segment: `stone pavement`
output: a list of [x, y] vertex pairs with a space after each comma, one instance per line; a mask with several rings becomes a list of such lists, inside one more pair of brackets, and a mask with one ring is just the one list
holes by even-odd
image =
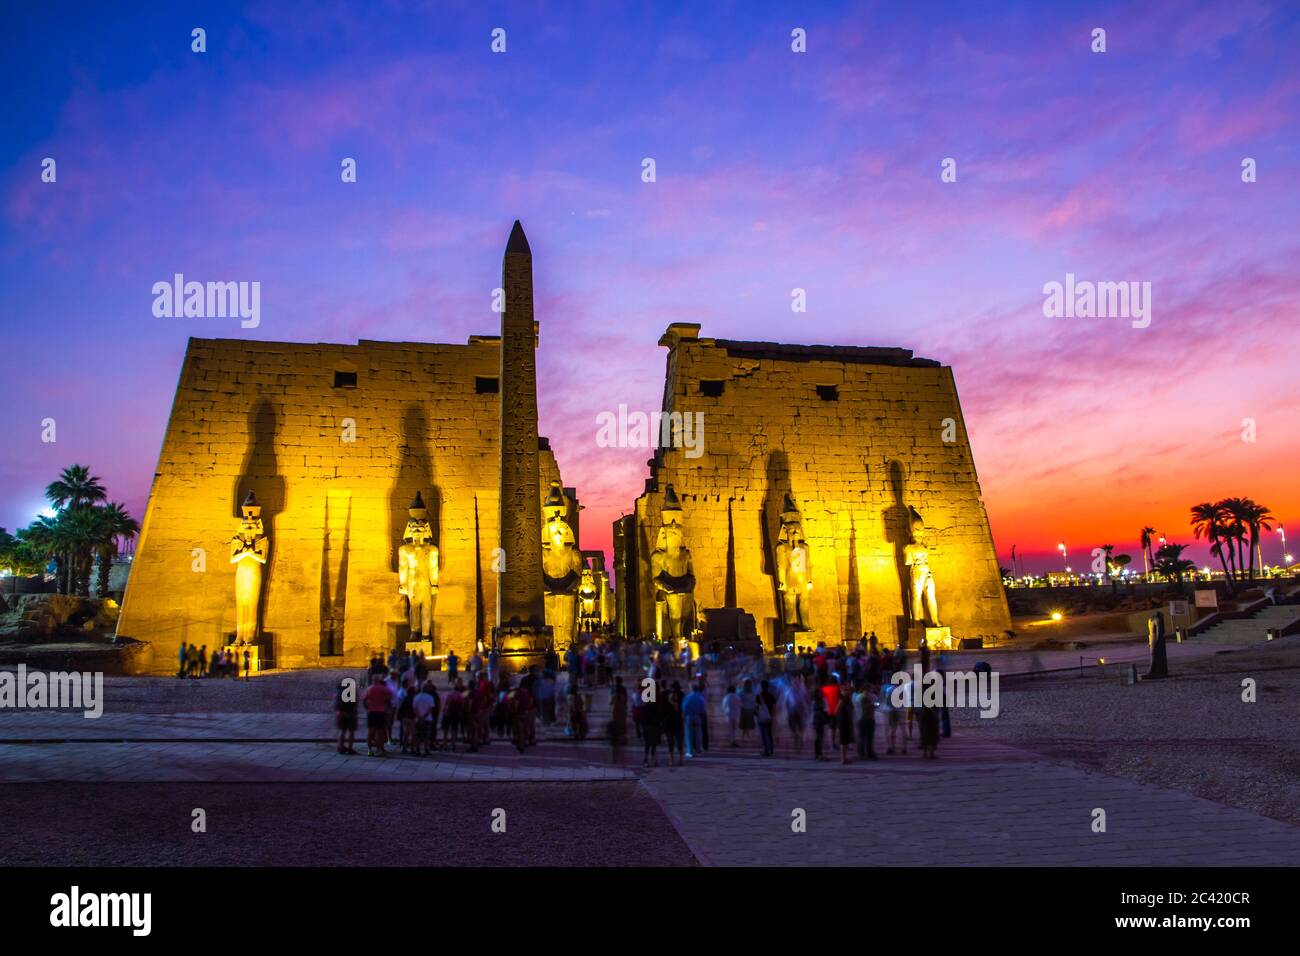
[[438, 754], [425, 758], [399, 754], [394, 747], [387, 758], [365, 756], [364, 741], [357, 755], [340, 755], [332, 745], [319, 743], [229, 743], [202, 741], [164, 743], [83, 742], [0, 745], [0, 783], [55, 782], [279, 782], [284, 783], [477, 781], [595, 781], [635, 779], [632, 768], [592, 762], [582, 752], [541, 754], [535, 749], [521, 756], [502, 741], [477, 754]]
[[[653, 769], [641, 783], [661, 804], [697, 858], [706, 864], [748, 866], [831, 865], [1263, 866], [1300, 865], [1300, 828], [1177, 792], [1041, 761], [952, 766], [941, 759], [903, 774], [888, 760], [866, 765], [808, 767], [779, 760], [759, 766], [689, 766], [679, 770]], [[1106, 810], [1106, 833], [1091, 832], [1094, 808]], [[798, 808], [806, 812], [806, 833], [792, 832], [792, 813]]]
[[[951, 669], [971, 669], [978, 661], [986, 661], [1003, 676], [1020, 675], [1077, 668], [1096, 669], [1098, 659], [1104, 659], [1108, 670], [1132, 663], [1137, 663], [1141, 674], [1150, 660], [1150, 650], [1144, 641], [1090, 641], [1083, 639], [1088, 646], [1079, 650], [1059, 649], [1034, 651], [1018, 649], [950, 651]], [[1200, 642], [1175, 643], [1171, 637], [1167, 643], [1167, 655], [1171, 665], [1178, 661], [1201, 658], [1236, 649], [1229, 645]], [[916, 659], [914, 651], [908, 665]]]
[[[337, 739], [332, 713], [242, 713], [238, 712], [157, 714], [107, 711], [98, 718], [90, 719], [75, 711], [5, 711], [0, 717], [0, 744], [51, 741], [69, 742], [122, 741], [141, 743], [169, 741], [284, 742], [323, 742]], [[357, 733], [364, 739], [364, 724]]]
[[[641, 780], [701, 862], [723, 865], [855, 864], [874, 865], [1300, 865], [1300, 827], [1170, 790], [1060, 764], [998, 739], [997, 721], [974, 721], [941, 743], [939, 761], [922, 760], [913, 741], [911, 753], [842, 767], [828, 746], [829, 762], [813, 762], [809, 749], [797, 753], [780, 725], [776, 757], [759, 758], [754, 737], [737, 749], [724, 745], [715, 681], [712, 751], [671, 769], [661, 747], [658, 768], [642, 770], [639, 743], [633, 738], [618, 760], [604, 740], [569, 741], [558, 728], [522, 756], [501, 740], [478, 754], [439, 754], [430, 758], [337, 755], [327, 692], [333, 675], [258, 678], [249, 684], [112, 680], [103, 717], [90, 721], [77, 712], [7, 710], [0, 713], [0, 782], [192, 783], [487, 782]], [[987, 655], [1003, 673], [1031, 668], [1033, 652], [1009, 652], [1004, 656]], [[1081, 652], [1056, 651], [1037, 654], [1040, 666], [1069, 666]], [[593, 737], [603, 730], [606, 694], [597, 690], [591, 720]], [[1106, 660], [1145, 659], [1145, 646], [1106, 649]], [[1170, 645], [1171, 656], [1213, 653], [1216, 647]], [[807, 832], [791, 832], [792, 810], [806, 811]], [[1094, 808], [1106, 810], [1106, 833], [1092, 832]], [[875, 738], [883, 750], [883, 726]]]

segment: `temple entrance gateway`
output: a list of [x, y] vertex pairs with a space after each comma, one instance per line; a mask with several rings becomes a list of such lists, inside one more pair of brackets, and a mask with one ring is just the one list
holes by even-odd
[[[753, 628], [765, 646], [856, 641], [865, 630], [945, 646], [962, 638], [994, 643], [1011, 625], [951, 369], [900, 348], [812, 346], [700, 338], [698, 324], [673, 323], [659, 340], [670, 354], [659, 423], [682, 424], [654, 449], [644, 490], [614, 527], [616, 595], [609, 596], [604, 553], [582, 551], [576, 492], [566, 486], [548, 442], [537, 433], [537, 348], [531, 247], [516, 221], [503, 251], [500, 335], [472, 335], [464, 345], [363, 341], [350, 345], [190, 339], [119, 621], [118, 635], [152, 642], [156, 669], [169, 671], [181, 642], [247, 648], [279, 667], [352, 666], [399, 643], [468, 659], [478, 647], [495, 648], [508, 670], [529, 665], [589, 632], [660, 638], [678, 648], [715, 632], [742, 644]], [[234, 486], [239, 496], [255, 486], [266, 499], [244, 498], [228, 564], [192, 574], [191, 555], [222, 550]], [[314, 414], [291, 414], [285, 395]]]

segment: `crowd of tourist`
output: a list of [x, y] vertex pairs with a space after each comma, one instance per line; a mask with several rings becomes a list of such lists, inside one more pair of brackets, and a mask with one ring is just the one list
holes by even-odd
[[358, 694], [355, 682], [342, 681], [336, 694], [335, 709], [339, 737], [338, 752], [352, 754], [361, 710], [366, 714], [367, 753], [372, 756], [387, 756], [389, 744], [398, 744], [401, 753], [427, 756], [438, 750], [456, 753], [458, 746], [471, 753], [487, 747], [493, 740], [508, 741], [521, 753], [537, 743], [537, 723], [554, 724], [559, 718], [556, 697], [557, 680], [553, 670], [533, 666], [516, 681], [498, 671], [496, 655], [474, 654], [462, 676], [454, 654], [448, 656], [447, 680], [440, 690], [422, 653], [404, 656], [391, 652], [387, 663], [379, 656], [371, 661], [364, 690]]
[[[454, 652], [447, 654], [443, 678], [439, 681], [422, 653], [373, 657], [361, 692], [354, 682], [342, 681], [335, 699], [339, 753], [353, 753], [359, 713], [366, 715], [368, 755], [383, 756], [395, 744], [401, 753], [426, 756], [438, 751], [480, 751], [494, 741], [508, 742], [521, 754], [538, 742], [538, 724], [563, 727], [565, 735], [582, 741], [590, 735], [589, 714], [595, 689], [608, 688], [609, 716], [603, 731], [618, 760], [634, 736], [646, 767], [658, 766], [661, 748], [669, 766], [678, 766], [714, 747], [756, 747], [763, 758], [775, 755], [778, 737], [785, 737], [796, 755], [811, 749], [813, 760], [829, 760], [838, 751], [840, 763], [879, 759], [876, 741], [878, 719], [883, 725], [884, 755], [906, 754], [915, 730], [923, 757], [936, 758], [940, 738], [952, 735], [947, 707], [922, 705], [905, 683], [896, 692], [890, 678], [909, 664], [902, 645], [891, 651], [867, 634], [853, 647], [793, 647], [780, 659], [713, 649], [698, 660], [651, 642], [595, 641], [566, 649], [562, 666], [554, 653], [516, 677], [501, 672], [497, 654], [476, 652], [463, 664]], [[945, 667], [944, 654], [933, 658], [923, 641], [918, 651], [922, 674]]]
[[[238, 649], [222, 649], [209, 656], [207, 646], [196, 647], [193, 643], [187, 645], [182, 643], [179, 649], [179, 661], [178, 678], [228, 678], [238, 679], [241, 671], [241, 662]], [[246, 648], [243, 653], [243, 671], [246, 680], [250, 677], [252, 668], [251, 654]]]

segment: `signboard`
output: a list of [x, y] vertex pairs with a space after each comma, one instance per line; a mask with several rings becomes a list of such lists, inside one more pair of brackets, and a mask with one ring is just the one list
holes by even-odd
[[1199, 608], [1218, 608], [1217, 590], [1197, 590], [1195, 593], [1195, 606]]
[[1171, 617], [1177, 618], [1180, 617], [1186, 617], [1190, 614], [1189, 607], [1189, 603], [1184, 600], [1175, 600], [1169, 602], [1169, 609]]

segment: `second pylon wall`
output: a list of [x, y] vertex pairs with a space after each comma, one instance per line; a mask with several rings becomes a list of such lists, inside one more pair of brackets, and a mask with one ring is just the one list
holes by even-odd
[[784, 494], [789, 493], [802, 513], [814, 586], [810, 598], [812, 638], [837, 643], [873, 630], [890, 644], [905, 634], [909, 575], [901, 557], [909, 538], [909, 507], [925, 521], [941, 619], [957, 637], [999, 638], [1010, 626], [1009, 614], [951, 369], [901, 350], [787, 346], [697, 338], [694, 326], [673, 326], [660, 343], [670, 348], [664, 411], [702, 415], [703, 433], [698, 448], [670, 447], [656, 455], [646, 493], [636, 502], [636, 628], [643, 636], [653, 634], [655, 604], [648, 563], [660, 526], [664, 491], [671, 482], [681, 500], [687, 545], [692, 551], [698, 608], [737, 606], [754, 615], [763, 642], [772, 647], [781, 631], [773, 552]]

